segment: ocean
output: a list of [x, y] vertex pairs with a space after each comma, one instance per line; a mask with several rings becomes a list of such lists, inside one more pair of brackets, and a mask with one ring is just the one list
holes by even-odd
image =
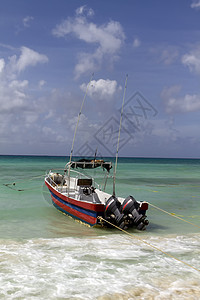
[[[44, 185], [44, 176], [49, 169], [59, 168], [63, 169], [67, 161], [66, 157], [12, 156], [0, 156], [0, 299], [27, 299], [31, 300], [54, 299], [94, 300], [129, 299], [200, 299], [200, 159], [164, 159], [142, 158], [119, 158], [116, 181], [116, 194], [122, 197], [133, 196], [138, 200], [148, 201], [150, 205], [147, 213], [150, 224], [145, 231], [129, 230], [129, 235], [115, 229], [91, 228], [79, 223], [57, 211], [51, 204], [49, 193]], [[112, 182], [108, 182], [108, 190], [112, 190]]]

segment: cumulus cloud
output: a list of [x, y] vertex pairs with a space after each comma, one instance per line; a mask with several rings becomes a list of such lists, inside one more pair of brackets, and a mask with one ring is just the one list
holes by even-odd
[[4, 59], [0, 59], [0, 74], [3, 70], [5, 65], [5, 63]]
[[[76, 77], [78, 77], [82, 74], [88, 71], [92, 71], [100, 66], [104, 58], [109, 57], [110, 60], [114, 61], [124, 41], [125, 37], [122, 26], [119, 22], [113, 21], [100, 25], [88, 21], [88, 16], [94, 14], [93, 10], [86, 8], [86, 6], [82, 6], [76, 10], [76, 14], [74, 18], [68, 18], [58, 25], [56, 27], [53, 31], [53, 34], [57, 37], [64, 37], [70, 34], [76, 38], [86, 43], [94, 46], [95, 50], [91, 53], [83, 52], [79, 54], [78, 58], [78, 62], [75, 68]], [[84, 13], [87, 12], [87, 15]], [[87, 63], [84, 62], [87, 61]]]
[[97, 66], [97, 62], [99, 63], [101, 61], [102, 57], [101, 53], [98, 57], [97, 53], [92, 54], [86, 53], [82, 53], [78, 55], [78, 63], [75, 67], [75, 73], [77, 78], [82, 74], [88, 71], [94, 71]]
[[[80, 108], [80, 91], [74, 93], [68, 93], [54, 89], [50, 92], [46, 91], [39, 97], [39, 87], [44, 87], [45, 81], [38, 78], [38, 90], [33, 89], [31, 80], [32, 76], [23, 78], [23, 74], [30, 75], [26, 73], [19, 72], [19, 70], [26, 70], [33, 67], [36, 63], [42, 63], [41, 57], [36, 55], [39, 59], [33, 60], [31, 55], [31, 61], [25, 61], [22, 65], [23, 59], [23, 55], [30, 53], [21, 51], [19, 55], [15, 54], [9, 58], [0, 58], [0, 131], [1, 153], [14, 154], [30, 153], [44, 154], [53, 151], [59, 155], [65, 149], [66, 145], [70, 145], [73, 137], [73, 133], [71, 121], [77, 115]], [[86, 135], [88, 139], [89, 133], [93, 132], [93, 127], [91, 120], [86, 118], [82, 114], [80, 122], [79, 135], [80, 133], [79, 142], [83, 143]], [[63, 147], [58, 147], [58, 143], [60, 144], [65, 143]], [[80, 132], [82, 127], [84, 128], [84, 132]], [[21, 61], [18, 65], [18, 63], [21, 56]]]
[[10, 112], [16, 109], [21, 108], [26, 106], [26, 89], [28, 86], [28, 81], [26, 80], [21, 81], [15, 80], [8, 80], [2, 76], [1, 75], [0, 90], [0, 114], [7, 112]]
[[29, 48], [25, 47], [21, 47], [21, 54], [18, 60], [16, 57], [17, 56], [15, 56], [10, 59], [11, 63], [16, 70], [16, 71], [20, 72], [24, 70], [28, 67], [30, 66], [34, 66], [39, 63], [44, 63], [48, 62], [48, 59], [46, 55], [42, 54], [39, 53]]
[[200, 0], [193, 0], [191, 6], [191, 8], [198, 9], [200, 9]]
[[0, 113], [8, 112], [20, 108], [25, 107], [27, 104], [28, 96], [26, 91], [29, 85], [29, 80], [18, 80], [18, 73], [27, 68], [31, 66], [34, 66], [39, 63], [43, 63], [48, 61], [48, 58], [44, 55], [40, 54], [33, 50], [26, 47], [21, 47], [21, 54], [19, 58], [15, 55], [9, 58], [8, 64], [2, 57], [0, 60]]
[[200, 109], [200, 95], [196, 94], [193, 95], [187, 94], [183, 96], [176, 95], [180, 92], [181, 88], [182, 87], [176, 86], [172, 86], [174, 87], [166, 88], [162, 91], [161, 95], [165, 102], [165, 108], [167, 113], [183, 113], [199, 111]]
[[200, 47], [196, 47], [198, 48], [194, 49], [189, 53], [182, 56], [182, 63], [190, 69], [190, 71], [194, 71], [199, 74], [200, 74]]
[[[1, 146], [5, 145], [5, 149], [7, 149], [6, 145], [10, 139], [13, 142], [19, 143], [23, 140], [29, 137], [27, 134], [26, 130], [32, 130], [33, 126], [30, 125], [35, 123], [39, 116], [40, 106], [32, 99], [31, 94], [29, 88], [29, 79], [21, 79], [21, 71], [31, 66], [47, 61], [47, 57], [44, 56], [28, 48], [22, 46], [20, 56], [14, 55], [8, 58], [0, 58], [0, 120], [1, 128], [0, 132]], [[30, 133], [33, 135], [33, 132]]]
[[[100, 79], [96, 81], [94, 80], [92, 80], [90, 85], [88, 89], [88, 95], [92, 98], [97, 99], [101, 99], [108, 100], [112, 98], [119, 89], [121, 89], [121, 87], [118, 87], [117, 81], [113, 80], [108, 80], [110, 79], [104, 80], [105, 79]], [[84, 83], [80, 86], [81, 90], [86, 91], [87, 86], [88, 85]]]

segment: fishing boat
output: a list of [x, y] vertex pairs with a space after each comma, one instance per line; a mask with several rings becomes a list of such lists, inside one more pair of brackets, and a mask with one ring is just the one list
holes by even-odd
[[[120, 136], [121, 124], [126, 87], [126, 83], [124, 93], [120, 122], [116, 156], [114, 171], [112, 177], [110, 174], [112, 167], [112, 163], [101, 159], [97, 159], [95, 154], [95, 159], [80, 159], [77, 161], [72, 161], [72, 155], [74, 147], [74, 143], [80, 117], [87, 92], [87, 89], [81, 106], [74, 135], [69, 161], [61, 173], [57, 170], [50, 170], [45, 177], [45, 183], [50, 192], [53, 205], [61, 212], [91, 226], [116, 227], [123, 229], [134, 227], [140, 230], [144, 230], [148, 224], [146, 213], [148, 206], [148, 202], [137, 201], [134, 197], [130, 195], [125, 198], [117, 197], [115, 191], [116, 171], [117, 167], [118, 155]], [[100, 168], [105, 172], [104, 183], [100, 186], [91, 175], [85, 174], [85, 169], [90, 170], [95, 169]], [[113, 179], [113, 190], [112, 194], [106, 193], [106, 188], [107, 180], [110, 175]]]
[[[110, 162], [94, 159], [96, 160], [84, 160], [72, 161], [66, 164], [63, 174], [54, 171], [50, 171], [45, 178], [45, 183], [50, 192], [53, 204], [56, 208], [65, 214], [69, 215], [76, 219], [85, 223], [91, 226], [101, 225], [100, 226], [112, 227], [112, 224], [123, 229], [134, 227], [141, 230], [144, 230], [148, 224], [148, 220], [146, 218], [146, 212], [148, 208], [148, 203], [136, 201], [131, 195], [124, 199], [105, 192], [106, 186], [106, 182], [113, 164]], [[93, 178], [78, 170], [81, 169], [89, 169], [100, 168], [106, 172], [105, 180], [102, 188], [97, 184]]]

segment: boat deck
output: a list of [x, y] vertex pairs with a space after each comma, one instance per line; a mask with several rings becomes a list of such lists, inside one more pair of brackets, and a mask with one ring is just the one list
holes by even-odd
[[72, 198], [76, 200], [93, 203], [105, 204], [105, 202], [109, 199], [111, 195], [104, 192], [98, 189], [96, 189], [90, 194], [85, 194], [84, 192], [80, 193], [82, 192], [75, 190], [68, 191], [67, 187], [57, 187], [56, 190], [65, 196], [68, 197]]
[[[109, 194], [99, 189], [92, 186], [92, 180], [88, 184], [84, 184], [83, 185], [84, 181], [81, 181], [81, 185], [77, 178], [75, 178], [71, 177], [69, 182], [66, 178], [64, 185], [60, 184], [55, 184], [51, 178], [52, 177], [47, 177], [46, 180], [50, 183], [53, 188], [63, 195], [74, 199], [77, 200], [90, 203], [103, 204], [105, 205], [106, 201], [111, 197], [111, 194]], [[124, 199], [125, 198], [118, 198], [118, 200], [122, 203]]]

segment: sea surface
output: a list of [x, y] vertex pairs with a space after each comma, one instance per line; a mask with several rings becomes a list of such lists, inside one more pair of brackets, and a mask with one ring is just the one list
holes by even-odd
[[[90, 228], [62, 214], [51, 205], [49, 194], [44, 185], [44, 176], [49, 169], [59, 168], [63, 170], [68, 157], [0, 156], [0, 299], [24, 299], [28, 300], [43, 299], [105, 300], [118, 299], [200, 299], [200, 159], [177, 159], [119, 158], [116, 179], [116, 195], [124, 197], [132, 195], [138, 200], [148, 201], [150, 205], [147, 213], [150, 224], [145, 231], [129, 230], [129, 235], [115, 229]], [[112, 179], [108, 183], [108, 190], [112, 192]], [[95, 177], [100, 181], [98, 170]]]

